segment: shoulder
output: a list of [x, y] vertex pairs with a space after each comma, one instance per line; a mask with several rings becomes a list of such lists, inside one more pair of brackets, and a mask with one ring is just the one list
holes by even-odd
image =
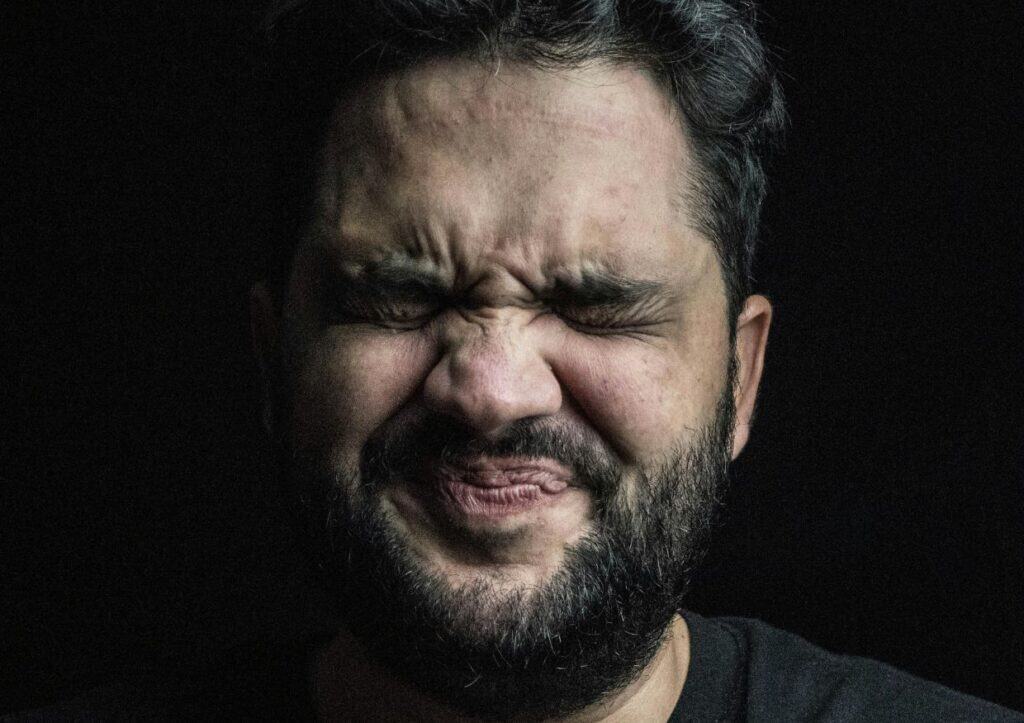
[[[747, 720], [779, 720], [866, 721], [1014, 721], [1024, 723], [1023, 715], [911, 675], [883, 663], [859, 657], [831, 653], [793, 634], [779, 630], [759, 621], [740, 618], [706, 618], [690, 613], [684, 613], [691, 635], [691, 671], [699, 685], [709, 679], [731, 698], [731, 709]], [[700, 671], [702, 665], [720, 668], [716, 672]]]

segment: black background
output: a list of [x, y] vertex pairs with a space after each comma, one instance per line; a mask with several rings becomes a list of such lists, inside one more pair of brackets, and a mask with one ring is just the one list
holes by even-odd
[[[768, 3], [766, 33], [779, 52], [792, 119], [788, 153], [775, 166], [758, 278], [777, 308], [758, 422], [749, 449], [734, 467], [735, 482], [715, 547], [689, 603], [702, 613], [756, 616], [835, 650], [875, 657], [983, 697], [1024, 709], [1024, 476], [1022, 472], [1022, 236], [1019, 157], [1020, 3]], [[260, 480], [246, 294], [254, 274], [253, 102], [247, 35], [253, 11], [242, 2], [100, 4], [84, 1], [53, 6], [6, 3], [0, 13], [3, 54], [2, 327], [0, 543], [2, 547], [0, 710], [37, 705], [167, 656], [204, 657], [233, 642], [297, 630], [318, 606]]]

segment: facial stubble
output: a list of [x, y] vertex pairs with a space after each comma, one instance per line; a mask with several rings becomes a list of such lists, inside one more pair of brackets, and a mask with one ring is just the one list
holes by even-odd
[[[726, 482], [734, 419], [731, 374], [712, 416], [656, 461], [627, 476], [597, 438], [529, 419], [513, 425], [498, 443], [482, 442], [452, 420], [427, 416], [417, 423], [388, 425], [364, 446], [358, 470], [328, 471], [291, 457], [291, 489], [303, 491], [304, 509], [324, 581], [337, 603], [340, 621], [378, 662], [431, 698], [469, 715], [485, 719], [543, 719], [566, 715], [592, 705], [633, 682], [656, 654], [682, 602], [692, 572], [703, 556], [720, 493]], [[565, 549], [562, 566], [545, 582], [532, 588], [500, 585], [487, 576], [457, 587], [416, 554], [407, 534], [391, 520], [381, 497], [386, 488], [412, 475], [425, 458], [449, 462], [475, 455], [548, 457], [567, 465], [587, 485], [594, 501], [590, 531]]]

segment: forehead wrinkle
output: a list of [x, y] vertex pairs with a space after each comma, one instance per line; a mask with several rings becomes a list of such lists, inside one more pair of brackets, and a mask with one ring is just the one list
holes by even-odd
[[[609, 235], [618, 218], [600, 216], [574, 217], [573, 228], [552, 229], [550, 219], [565, 222], [564, 214], [552, 216], [534, 205], [546, 195], [536, 170], [511, 177], [489, 175], [488, 156], [472, 146], [474, 132], [487, 131], [510, 147], [516, 136], [503, 133], [515, 121], [543, 129], [549, 140], [552, 133], [585, 138], [589, 144], [613, 137], [647, 153], [674, 157], [662, 163], [674, 185], [665, 192], [677, 214], [678, 229], [692, 239], [694, 229], [685, 207], [676, 204], [689, 162], [688, 141], [678, 114], [657, 114], [654, 109], [675, 107], [661, 89], [645, 78], [642, 95], [656, 94], [658, 105], [647, 104], [621, 80], [598, 85], [609, 92], [595, 99], [568, 92], [565, 103], [555, 91], [565, 90], [565, 83], [547, 84], [551, 71], [539, 71], [540, 82], [517, 87], [515, 80], [521, 73], [485, 77], [466, 84], [464, 74], [456, 78], [416, 69], [374, 81], [338, 107], [333, 136], [338, 184], [334, 198], [350, 221], [349, 210], [359, 205], [362, 225], [372, 226], [383, 244], [405, 248], [454, 274], [475, 274], [500, 265], [523, 281], [547, 277], [549, 268], [570, 263], [576, 269], [594, 253], [621, 257], [625, 270], [643, 243], [633, 247], [628, 240], [608, 238], [617, 248], [601, 249], [605, 242], [587, 243], [590, 232], [602, 230]], [[434, 180], [444, 180], [445, 169], [473, 168], [481, 182], [465, 191], [458, 188], [453, 196], [445, 183], [427, 184], [420, 170], [436, 174]], [[475, 256], [472, 270], [463, 267], [462, 246], [494, 252]], [[670, 146], [653, 141], [652, 126], [674, 131]], [[481, 217], [480, 192], [502, 199], [500, 205], [485, 204], [487, 213]], [[621, 102], [630, 98], [656, 122], [642, 127], [645, 117]], [[431, 129], [441, 129], [450, 139], [426, 137]], [[431, 156], [423, 156], [424, 145], [435, 146]], [[563, 196], [575, 186], [555, 187]], [[557, 80], [576, 81], [576, 76], [558, 75]], [[689, 278], [697, 276], [697, 268], [682, 272]], [[513, 98], [494, 93], [496, 85]], [[590, 203], [585, 193], [578, 201]], [[582, 88], [595, 84], [578, 81]]]
[[[351, 167], [357, 163], [380, 179], [417, 157], [416, 165], [438, 161], [461, 162], [483, 167], [494, 157], [471, 146], [482, 139], [495, 151], [530, 152], [520, 146], [510, 147], [509, 131], [521, 127], [541, 128], [544, 137], [563, 141], [586, 138], [593, 142], [616, 140], [629, 145], [630, 152], [654, 159], [664, 157], [669, 165], [688, 165], [690, 155], [682, 117], [666, 93], [649, 74], [624, 66], [611, 66], [618, 77], [604, 82], [591, 81], [586, 67], [563, 73], [514, 65], [503, 74], [485, 74], [482, 67], [450, 59], [428, 63], [369, 82], [346, 97], [336, 108], [332, 142], [336, 149], [335, 162]], [[433, 161], [421, 153], [426, 147], [442, 151]], [[672, 173], [674, 186], [684, 170], [678, 168]], [[596, 98], [592, 97], [594, 87], [606, 91]], [[675, 191], [670, 192], [671, 201], [679, 197]], [[522, 87], [514, 81], [524, 75]], [[586, 93], [573, 93], [576, 86]]]
[[[419, 131], [443, 141], [457, 140], [469, 125], [485, 129], [510, 121], [535, 125], [555, 131], [570, 131], [599, 140], [617, 139], [651, 145], [653, 132], [658, 136], [681, 136], [683, 131], [675, 105], [650, 74], [641, 69], [621, 64], [597, 62], [569, 68], [537, 68], [519, 63], [506, 64], [493, 72], [473, 61], [447, 59], [425, 63], [387, 79], [376, 110], [381, 114], [381, 129], [397, 138], [405, 131]], [[636, 112], [645, 105], [636, 101], [638, 95], [654, 97], [659, 112]], [[619, 76], [614, 80], [590, 80], [591, 73], [604, 70]], [[595, 88], [604, 91], [596, 98], [586, 96]], [[519, 87], [515, 81], [524, 78], [528, 87]], [[572, 92], [573, 88], [585, 89], [586, 95]]]

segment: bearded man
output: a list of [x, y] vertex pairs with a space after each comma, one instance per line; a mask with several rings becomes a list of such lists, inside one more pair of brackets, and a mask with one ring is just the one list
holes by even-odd
[[542, 2], [383, 1], [369, 4], [289, 3], [270, 17], [281, 163], [273, 167], [294, 216], [281, 215], [275, 265], [252, 293], [252, 327], [264, 377], [266, 422], [283, 452], [287, 488], [298, 500], [322, 575], [338, 606], [338, 632], [312, 661], [313, 709], [323, 719], [651, 720], [836, 717], [977, 716], [968, 700], [876, 664], [832, 656], [752, 621], [713, 621], [680, 612], [689, 574], [702, 555], [728, 465], [747, 443], [771, 319], [769, 300], [751, 292], [750, 269], [765, 186], [764, 162], [784, 123], [783, 99], [747, 4], [706, 1]]
[[748, 4], [721, 0], [377, 0], [370, 2], [285, 2], [270, 15], [267, 235], [276, 247], [267, 276], [251, 293], [252, 333], [263, 379], [265, 424], [281, 453], [282, 477], [338, 613], [331, 635], [291, 662], [292, 688], [273, 675], [230, 692], [206, 681], [203, 696], [161, 698], [162, 710], [274, 718], [310, 716], [323, 720], [444, 720], [672, 721], [691, 720], [1021, 720], [1020, 716], [869, 661], [834, 655], [756, 621], [705, 618], [682, 610], [688, 579], [704, 550], [727, 468], [747, 443], [772, 315], [768, 299], [751, 291], [750, 270], [765, 187], [764, 161], [785, 123], [782, 96]]

